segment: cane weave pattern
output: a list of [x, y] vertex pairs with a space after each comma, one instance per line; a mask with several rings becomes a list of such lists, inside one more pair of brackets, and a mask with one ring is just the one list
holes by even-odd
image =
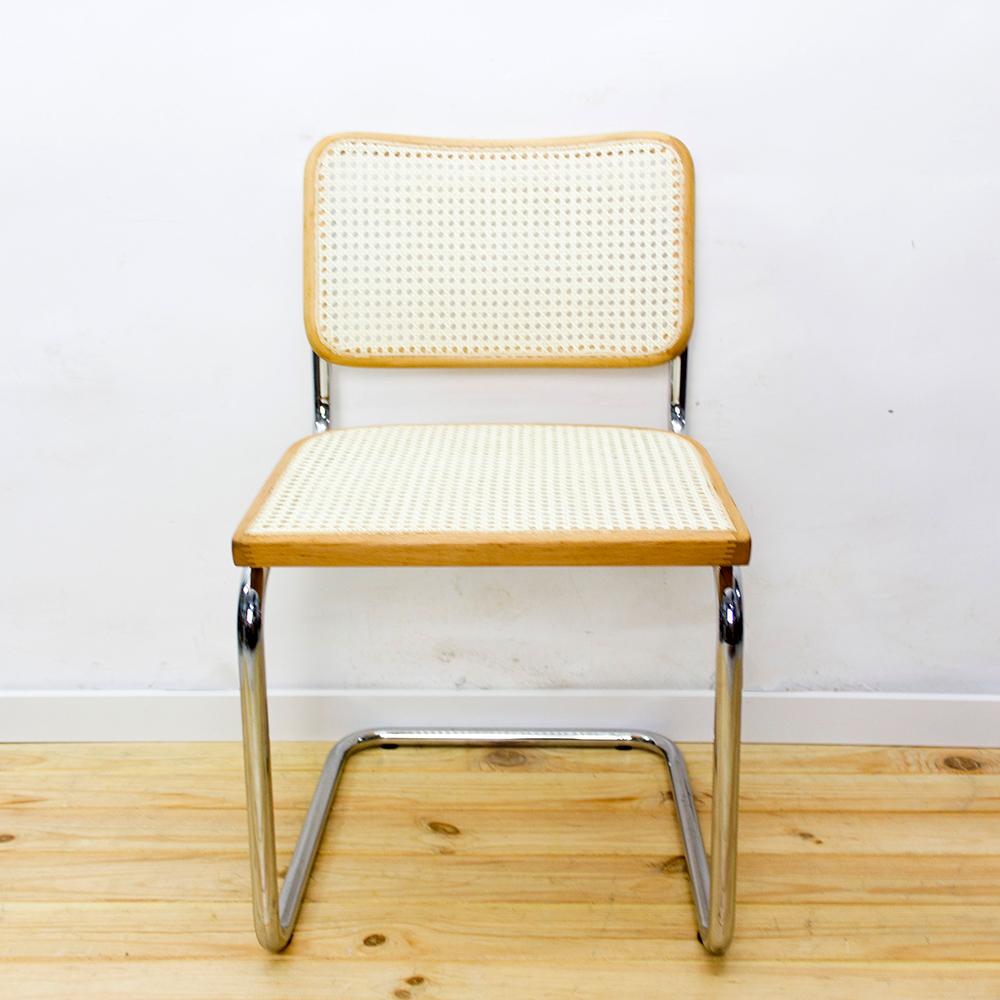
[[440, 364], [526, 363], [544, 365], [651, 363], [670, 357], [686, 337], [691, 316], [684, 279], [690, 266], [685, 218], [690, 177], [684, 160], [670, 140], [651, 138], [583, 141], [577, 144], [489, 146], [451, 145], [347, 137], [332, 139], [321, 149], [310, 177], [314, 214], [308, 235], [313, 263], [307, 312], [315, 347], [329, 359], [362, 364], [400, 364], [408, 359]]
[[732, 531], [734, 526], [707, 473], [699, 450], [682, 436], [665, 431], [604, 426], [474, 424], [393, 426], [335, 430], [312, 436], [299, 444], [246, 530], [252, 536], [345, 534]]

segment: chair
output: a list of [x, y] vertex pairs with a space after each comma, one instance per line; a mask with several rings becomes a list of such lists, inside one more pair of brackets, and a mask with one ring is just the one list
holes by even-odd
[[[749, 562], [750, 540], [746, 526], [705, 450], [685, 435], [686, 348], [693, 321], [693, 172], [689, 154], [680, 141], [651, 132], [558, 140], [487, 142], [344, 133], [322, 140], [310, 155], [306, 172], [305, 321], [313, 353], [315, 433], [288, 449], [233, 536], [234, 562], [244, 568], [237, 625], [254, 918], [260, 944], [276, 952], [289, 942], [344, 765], [352, 755], [372, 747], [391, 745], [637, 747], [662, 755], [669, 775], [691, 880], [699, 935], [709, 953], [723, 953], [733, 935], [744, 613], [738, 567]], [[718, 613], [711, 855], [706, 854], [683, 756], [667, 737], [641, 730], [369, 729], [348, 735], [333, 747], [324, 766], [283, 884], [278, 886], [262, 629], [265, 586], [271, 566], [628, 565], [708, 565], [716, 571]], [[637, 366], [670, 362], [670, 429], [593, 426], [493, 424], [392, 426], [335, 429], [330, 426], [330, 363], [379, 366]]]

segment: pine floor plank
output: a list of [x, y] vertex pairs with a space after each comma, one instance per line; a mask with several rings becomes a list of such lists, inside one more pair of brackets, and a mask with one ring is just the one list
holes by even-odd
[[[227, 782], [231, 768], [241, 766], [241, 750], [237, 743], [210, 743], [0, 744], [0, 760], [8, 765], [11, 778], [34, 769], [38, 777], [70, 772], [84, 774], [96, 782], [115, 775], [141, 782], [154, 776], [159, 782], [195, 772], [207, 781]], [[1000, 749], [745, 744], [742, 758], [746, 774], [868, 774], [1000, 774]], [[506, 748], [494, 749], [436, 748], [431, 756], [412, 748], [356, 756], [351, 767], [356, 774], [388, 767], [394, 774], [502, 770], [512, 766], [565, 773], [621, 773], [630, 766], [644, 771], [646, 756], [641, 752], [611, 754], [606, 751], [569, 748]], [[301, 771], [311, 774], [320, 766], [329, 749], [328, 743], [275, 743], [274, 766], [288, 772]], [[688, 744], [683, 748], [690, 767], [711, 767], [711, 744]]]
[[[699, 961], [703, 952], [693, 933], [691, 905], [686, 901], [637, 903], [612, 893], [599, 902], [502, 902], [464, 899], [445, 906], [440, 900], [408, 900], [404, 909], [389, 908], [383, 898], [309, 902], [288, 954], [303, 958], [347, 960], [370, 957], [372, 935], [380, 935], [379, 956], [384, 959], [413, 961], [449, 955], [459, 945], [463, 961], [505, 963], [511, 958], [511, 941], [517, 941], [517, 957], [528, 960]], [[983, 955], [995, 954], [1000, 925], [1000, 906], [945, 904], [905, 907], [890, 904], [751, 905], [740, 916], [740, 932], [726, 961], [981, 961]], [[247, 930], [245, 901], [67, 903], [56, 910], [48, 903], [7, 903], [3, 912], [9, 934], [0, 937], [0, 960], [27, 960], [212, 959], [257, 956], [258, 946]]]
[[[381, 807], [374, 802], [365, 808], [338, 807], [329, 823], [342, 852], [350, 856], [428, 854], [492, 857], [551, 855], [553, 838], [572, 838], [574, 855], [652, 856], [659, 852], [682, 849], [671, 802], [645, 808], [627, 807], [605, 798], [603, 808], [578, 809], [567, 804], [561, 809], [503, 808], [494, 801], [487, 809], [425, 800], [387, 805], [393, 794], [387, 789]], [[924, 857], [935, 854], [992, 855], [1000, 852], [1000, 818], [986, 812], [815, 812], [746, 811], [740, 819], [740, 846], [744, 854], [825, 855], [907, 854]], [[206, 844], [202, 850], [223, 855], [242, 854], [247, 836], [242, 812], [206, 809], [116, 810], [120, 825], [112, 839], [107, 835], [106, 812], [91, 804], [84, 808], [52, 809], [31, 813], [31, 839], [8, 849], [21, 857], [69, 851], [116, 857], [125, 849], [163, 857], [190, 854], [192, 844]], [[291, 853], [300, 824], [302, 810], [280, 809], [276, 822], [279, 846]]]
[[[0, 746], [0, 997], [23, 998], [339, 997], [414, 1000], [527, 997], [536, 1000], [622, 996], [742, 998], [1000, 998], [1000, 753], [994, 750], [752, 746], [745, 751], [737, 939], [724, 961], [707, 957], [695, 939], [690, 889], [663, 767], [653, 754], [596, 750], [403, 749], [362, 754], [351, 762], [291, 947], [280, 957], [261, 952], [251, 930], [240, 750], [231, 744]], [[286, 743], [275, 748], [279, 850], [286, 862], [327, 746]], [[685, 747], [704, 820], [709, 809], [710, 747]]]
[[855, 1000], [859, 997], [876, 997], [880, 1000], [997, 1000], [1000, 963], [942, 963], [730, 962], [723, 966], [707, 957], [690, 962], [531, 962], [511, 956], [505, 964], [440, 960], [407, 962], [379, 959], [334, 963], [326, 959], [296, 959], [288, 956], [279, 958], [159, 961], [148, 966], [132, 959], [98, 963], [68, 962], [59, 967], [62, 983], [54, 982], [55, 967], [49, 962], [22, 962], [16, 970], [18, 1000], [48, 1000], [53, 996], [109, 1000], [172, 999], [186, 996], [222, 1000], [357, 1000], [363, 996], [399, 1000], [469, 1000], [473, 998], [529, 998], [533, 1000], [579, 1000], [583, 998], [647, 997], [693, 1000], [771, 1000], [783, 996], [799, 1000]]

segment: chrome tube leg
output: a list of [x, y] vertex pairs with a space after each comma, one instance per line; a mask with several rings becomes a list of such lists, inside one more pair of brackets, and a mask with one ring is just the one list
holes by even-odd
[[263, 632], [263, 605], [267, 569], [249, 569], [244, 572], [239, 595], [237, 629], [252, 894], [256, 936], [265, 948], [276, 952], [285, 948], [291, 939], [332, 804], [350, 748], [343, 740], [328, 755], [293, 854], [284, 883], [279, 889], [277, 865]]
[[702, 944], [713, 954], [722, 954], [732, 941], [734, 927], [737, 857], [743, 636], [744, 628], [741, 585], [738, 571], [732, 567], [720, 567], [717, 577], [719, 624], [716, 665], [715, 720], [709, 910], [707, 927], [701, 929]]
[[255, 928], [258, 939], [265, 948], [275, 951], [285, 947], [291, 932], [282, 927], [279, 912], [279, 897], [275, 839], [266, 680], [264, 656], [262, 610], [267, 570], [251, 569], [244, 572], [239, 596], [237, 630], [251, 876]]

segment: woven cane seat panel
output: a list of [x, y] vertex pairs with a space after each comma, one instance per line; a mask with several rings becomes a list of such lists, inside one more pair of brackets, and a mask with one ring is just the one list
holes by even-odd
[[315, 348], [330, 359], [363, 364], [438, 363], [624, 364], [663, 361], [683, 345], [690, 328], [688, 212], [691, 178], [680, 147], [666, 137], [587, 141], [571, 144], [490, 146], [336, 137], [321, 148], [310, 176], [314, 214], [308, 242], [307, 318]]
[[627, 428], [544, 425], [418, 425], [335, 430], [310, 437], [296, 447], [245, 529], [246, 536], [395, 535], [410, 533], [470, 533], [733, 532], [734, 524], [708, 475], [699, 450], [682, 436], [663, 431]]

